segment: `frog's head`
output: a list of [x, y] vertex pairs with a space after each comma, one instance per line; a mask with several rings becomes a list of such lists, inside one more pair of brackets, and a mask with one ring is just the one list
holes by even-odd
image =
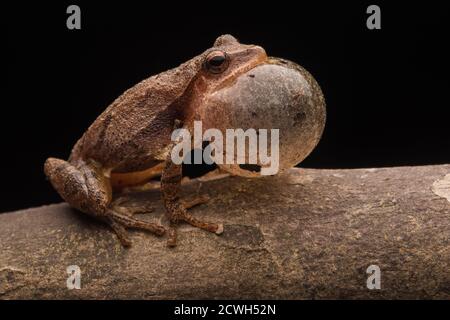
[[[265, 174], [271, 174], [291, 168], [302, 161], [316, 146], [321, 136], [325, 123], [325, 102], [320, 87], [314, 79], [306, 70], [294, 63], [280, 58], [268, 58], [263, 48], [258, 46], [240, 44], [233, 36], [225, 35], [216, 39], [213, 47], [200, 56], [199, 66], [201, 70], [195, 84], [196, 93], [189, 109], [195, 110], [195, 120], [201, 120], [203, 133], [210, 129], [220, 132], [223, 139], [222, 151], [225, 157], [220, 162], [213, 159], [220, 168], [233, 174], [248, 177], [256, 177]], [[245, 147], [236, 145], [234, 136], [227, 137], [230, 128], [248, 135], [253, 131], [257, 136], [254, 140], [244, 138]], [[250, 143], [258, 153], [256, 161], [250, 159]], [[264, 146], [272, 158], [267, 162], [261, 149]], [[243, 158], [238, 159], [239, 150], [244, 152]]]
[[240, 76], [258, 65], [262, 64], [268, 59], [265, 51], [262, 47], [255, 45], [247, 45], [239, 43], [237, 39], [232, 36], [227, 34], [219, 37], [215, 40], [213, 47], [205, 52], [203, 56], [202, 68], [201, 73], [203, 80], [207, 83], [208, 91], [213, 92], [235, 81]]
[[[274, 174], [295, 166], [308, 156], [318, 143], [324, 128], [326, 116], [324, 97], [318, 84], [307, 71], [295, 63], [279, 58], [267, 58], [262, 48], [255, 46], [248, 46], [237, 43], [235, 39], [228, 36], [222, 36], [215, 43], [222, 51], [215, 49], [207, 57], [213, 57], [210, 63], [223, 74], [212, 89], [207, 82], [207, 89], [197, 109], [198, 117], [202, 122], [202, 130], [216, 129], [221, 132], [223, 139], [222, 150], [223, 156], [220, 162], [214, 160], [220, 168], [235, 175], [250, 177], [257, 177], [267, 174]], [[233, 129], [235, 133], [240, 131], [244, 136], [244, 145], [237, 146], [238, 139], [233, 136], [228, 137], [229, 129]], [[259, 153], [251, 161], [250, 146]], [[264, 146], [272, 158], [266, 162], [265, 151]], [[239, 152], [243, 152], [244, 158], [237, 159]], [[250, 138], [252, 132], [256, 134], [256, 138]], [[218, 58], [213, 58], [217, 51]]]

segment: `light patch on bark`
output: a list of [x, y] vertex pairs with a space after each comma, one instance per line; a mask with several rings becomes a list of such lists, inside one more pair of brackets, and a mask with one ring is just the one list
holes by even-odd
[[441, 197], [446, 198], [450, 203], [450, 174], [448, 174], [442, 179], [438, 180], [433, 183], [432, 187], [432, 191], [437, 195]]
[[293, 175], [290, 175], [289, 178], [288, 183], [291, 185], [304, 185], [309, 184], [314, 181], [314, 177], [310, 176], [312, 175], [302, 174], [297, 174]]

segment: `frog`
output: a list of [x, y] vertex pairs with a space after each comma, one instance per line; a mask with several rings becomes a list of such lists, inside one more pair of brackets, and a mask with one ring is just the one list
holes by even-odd
[[[88, 128], [73, 147], [68, 160], [51, 157], [45, 161], [44, 172], [53, 187], [66, 202], [75, 209], [104, 221], [110, 227], [124, 247], [130, 247], [132, 242], [127, 229], [140, 229], [159, 236], [168, 234], [167, 245], [174, 248], [177, 243], [177, 229], [181, 221], [195, 227], [219, 235], [224, 231], [223, 223], [204, 221], [193, 216], [188, 209], [209, 200], [207, 196], [198, 196], [188, 200], [181, 198], [180, 192], [183, 175], [181, 164], [172, 161], [171, 152], [180, 139], [172, 139], [174, 130], [182, 129], [193, 130], [193, 122], [207, 118], [211, 127], [218, 124], [232, 112], [230, 104], [211, 103], [224, 90], [235, 87], [233, 96], [239, 95], [240, 79], [254, 80], [249, 73], [259, 66], [270, 64], [283, 66], [287, 61], [269, 57], [263, 47], [251, 44], [241, 44], [233, 35], [225, 34], [216, 39], [212, 47], [177, 67], [149, 77], [127, 90], [109, 105]], [[133, 215], [123, 213], [113, 199], [125, 188], [142, 185], [160, 175], [160, 188], [169, 226], [138, 219]], [[312, 96], [311, 109], [317, 113], [310, 117], [311, 121], [306, 123], [307, 132], [314, 131], [308, 148], [308, 152], [315, 147], [323, 129], [324, 117], [324, 106], [323, 97], [315, 82], [305, 73]], [[255, 176], [244, 167], [224, 165], [223, 169], [236, 175]], [[285, 150], [289, 153], [297, 152], [294, 147]], [[298, 92], [293, 95], [300, 102]]]

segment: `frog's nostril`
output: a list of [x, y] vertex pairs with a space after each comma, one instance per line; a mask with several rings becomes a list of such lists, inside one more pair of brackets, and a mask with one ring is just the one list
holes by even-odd
[[240, 164], [239, 166], [241, 169], [253, 172], [260, 172], [261, 170], [261, 166], [253, 164]]

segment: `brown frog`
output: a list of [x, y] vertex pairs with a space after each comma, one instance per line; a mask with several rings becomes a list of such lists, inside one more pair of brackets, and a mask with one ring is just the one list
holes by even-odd
[[[283, 169], [301, 161], [316, 145], [322, 132], [325, 120], [325, 106], [321, 91], [314, 79], [302, 68], [284, 60], [267, 57], [264, 49], [259, 46], [242, 44], [230, 35], [223, 35], [216, 39], [213, 47], [178, 67], [148, 78], [128, 90], [113, 102], [94, 122], [74, 146], [68, 161], [52, 158], [47, 159], [44, 166], [45, 173], [58, 193], [72, 206], [83, 212], [93, 215], [107, 222], [115, 232], [124, 247], [132, 244], [125, 228], [136, 228], [146, 230], [161, 236], [167, 231], [163, 226], [137, 219], [118, 210], [113, 203], [113, 193], [125, 187], [144, 184], [151, 178], [161, 173], [161, 192], [170, 223], [168, 245], [176, 246], [176, 225], [180, 220], [197, 227], [218, 234], [222, 233], [223, 225], [198, 220], [187, 212], [188, 208], [205, 200], [205, 196], [183, 202], [178, 194], [182, 176], [182, 166], [171, 161], [170, 152], [176, 142], [170, 138], [174, 128], [186, 128], [192, 130], [194, 120], [205, 120], [206, 128], [215, 126], [219, 128], [225, 124], [233, 126], [242, 125], [236, 119], [245, 120], [247, 126], [272, 123], [287, 132], [280, 140], [280, 153], [286, 155], [289, 161], [281, 162]], [[258, 96], [254, 101], [263, 105], [266, 92], [283, 98], [276, 101], [289, 107], [283, 113], [278, 110], [266, 113], [264, 109], [257, 110], [260, 115], [255, 117], [257, 107], [251, 106], [254, 93]], [[223, 169], [237, 175], [254, 176], [246, 167], [223, 165]], [[276, 75], [279, 79], [270, 83], [282, 83], [280, 88], [265, 90], [267, 81], [261, 81], [265, 77], [272, 79]], [[272, 68], [256, 68], [271, 65], [295, 71], [296, 75], [284, 75], [284, 71]], [[255, 92], [243, 96], [239, 104], [231, 102], [242, 90]], [[296, 78], [289, 85], [283, 83], [284, 77]], [[235, 112], [242, 113], [242, 117], [230, 117]], [[265, 120], [258, 124], [258, 119]]]

